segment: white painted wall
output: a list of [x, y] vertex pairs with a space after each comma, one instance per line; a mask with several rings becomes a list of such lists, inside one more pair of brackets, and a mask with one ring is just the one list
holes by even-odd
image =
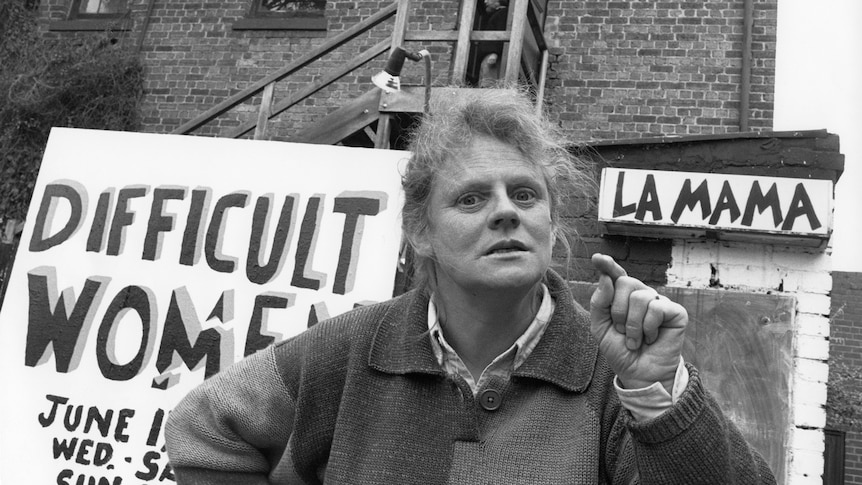
[[779, 0], [777, 16], [777, 40], [774, 130], [825, 129], [840, 136], [841, 153], [845, 155], [845, 170], [836, 187], [835, 225], [833, 235], [834, 263], [836, 271], [862, 271], [862, 252], [858, 251], [859, 240], [862, 235], [859, 213], [862, 202], [862, 135], [862, 33], [862, 0]]
[[739, 291], [788, 295], [797, 298], [793, 354], [793, 372], [790, 397], [793, 426], [788, 430], [789, 442], [787, 472], [783, 482], [787, 485], [821, 485], [824, 466], [823, 456], [825, 445], [823, 429], [826, 423], [826, 385], [828, 374], [828, 346], [832, 258], [830, 254], [821, 250], [748, 243], [675, 240], [672, 252], [672, 264], [668, 271], [668, 287], [709, 288], [713, 267], [717, 269], [717, 276], [722, 286], [729, 291]]

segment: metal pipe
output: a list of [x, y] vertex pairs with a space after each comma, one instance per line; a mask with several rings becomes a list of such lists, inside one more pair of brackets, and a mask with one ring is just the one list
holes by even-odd
[[426, 50], [423, 49], [422, 51], [425, 62], [425, 87], [424, 110], [424, 114], [427, 115], [430, 113], [431, 87], [431, 60], [430, 53]]
[[149, 0], [147, 5], [147, 9], [143, 21], [138, 37], [136, 44], [136, 52], [140, 54], [144, 40], [152, 15], [155, 0]]
[[537, 115], [541, 115], [543, 110], [543, 105], [545, 88], [548, 66], [548, 50], [544, 49], [542, 52], [542, 56], [538, 86], [536, 105], [536, 111]]
[[743, 35], [742, 65], [741, 68], [741, 86], [739, 116], [739, 127], [741, 132], [749, 131], [749, 108], [751, 85], [751, 63], [753, 12], [753, 0], [744, 0]]

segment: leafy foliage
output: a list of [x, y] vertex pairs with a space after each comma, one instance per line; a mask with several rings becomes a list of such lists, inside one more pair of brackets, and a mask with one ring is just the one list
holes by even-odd
[[827, 403], [829, 426], [833, 428], [859, 431], [862, 430], [862, 367], [849, 365], [843, 362], [835, 362], [830, 364], [830, 372], [828, 384]]
[[[846, 357], [842, 359], [830, 359], [829, 366], [829, 373], [827, 385], [827, 426], [834, 429], [862, 431], [862, 367], [852, 364], [852, 359]], [[833, 326], [835, 321], [842, 317], [847, 304], [843, 303], [841, 307], [834, 311], [830, 317], [830, 326]], [[836, 345], [846, 344], [843, 337], [832, 337], [831, 344]]]
[[80, 38], [48, 39], [37, 30], [36, 13], [27, 0], [3, 0], [0, 4], [0, 122], [0, 220], [24, 218], [32, 193], [44, 149], [51, 126], [133, 131], [139, 128], [139, 105], [143, 89], [143, 74], [140, 60], [107, 32]]

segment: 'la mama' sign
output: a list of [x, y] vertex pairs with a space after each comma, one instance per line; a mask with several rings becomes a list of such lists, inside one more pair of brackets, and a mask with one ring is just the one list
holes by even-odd
[[609, 233], [658, 237], [708, 236], [729, 239], [759, 237], [778, 237], [789, 243], [820, 245], [828, 239], [831, 233], [833, 186], [832, 181], [773, 177], [607, 168], [602, 173], [599, 207], [599, 221], [603, 223]]

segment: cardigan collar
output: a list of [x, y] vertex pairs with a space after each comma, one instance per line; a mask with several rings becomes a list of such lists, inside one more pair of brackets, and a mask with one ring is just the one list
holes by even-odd
[[[590, 322], [587, 312], [572, 299], [570, 289], [564, 280], [550, 269], [547, 274], [547, 284], [556, 306], [554, 313], [543, 336], [525, 362], [513, 372], [513, 376], [531, 378], [547, 381], [570, 391], [580, 392], [586, 389], [592, 377], [598, 354], [598, 347], [589, 330]], [[427, 325], [428, 296], [422, 292], [414, 290], [396, 299], [379, 324], [374, 337], [369, 356], [369, 364], [373, 369], [392, 374], [421, 373], [435, 375], [445, 375], [437, 362], [430, 344]]]

